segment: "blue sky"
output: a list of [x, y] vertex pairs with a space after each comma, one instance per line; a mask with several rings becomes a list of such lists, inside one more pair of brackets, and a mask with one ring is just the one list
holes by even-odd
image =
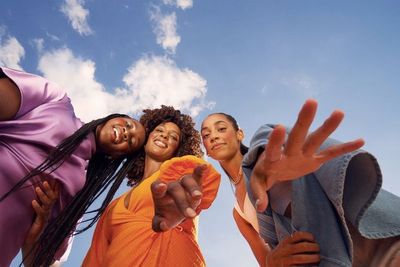
[[[246, 145], [257, 127], [263, 123], [293, 124], [299, 108], [306, 99], [312, 97], [319, 101], [319, 109], [313, 129], [337, 107], [347, 113], [344, 122], [334, 135], [336, 139], [347, 140], [363, 137], [366, 142], [365, 148], [378, 158], [384, 175], [384, 187], [400, 196], [400, 182], [395, 169], [399, 162], [400, 101], [400, 5], [398, 1], [256, 1], [206, 0], [104, 1], [86, 0], [41, 1], [3, 0], [0, 12], [0, 65], [16, 68], [46, 76], [64, 86], [71, 98], [79, 117], [86, 121], [115, 111], [138, 115], [142, 109], [163, 104], [173, 105], [194, 116], [198, 125], [209, 112], [221, 111], [233, 114], [246, 133]], [[208, 266], [257, 266], [246, 243], [237, 230], [232, 218], [233, 194], [226, 177], [222, 179], [221, 190], [213, 206], [201, 215], [199, 238]], [[76, 238], [69, 260], [64, 266], [79, 266], [91, 241], [91, 231]]]

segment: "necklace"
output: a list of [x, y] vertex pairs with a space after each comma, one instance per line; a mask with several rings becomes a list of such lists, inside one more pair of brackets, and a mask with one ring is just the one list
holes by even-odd
[[236, 185], [241, 181], [243, 176], [243, 172], [242, 167], [240, 167], [237, 175], [236, 179], [232, 178], [231, 176], [230, 178], [231, 184]]

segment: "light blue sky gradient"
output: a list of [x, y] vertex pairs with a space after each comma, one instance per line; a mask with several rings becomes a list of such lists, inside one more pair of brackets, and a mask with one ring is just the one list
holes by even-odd
[[[366, 142], [365, 149], [373, 153], [379, 160], [384, 176], [384, 187], [400, 196], [400, 183], [396, 168], [399, 163], [400, 101], [400, 3], [396, 1], [256, 1], [206, 0], [110, 1], [43, 1], [3, 0], [0, 12], [0, 64], [22, 69], [48, 77], [66, 87], [79, 116], [86, 120], [114, 111], [126, 112], [137, 116], [142, 108], [162, 103], [173, 105], [194, 115], [198, 126], [208, 113], [220, 111], [232, 114], [246, 133], [245, 144], [259, 125], [265, 123], [293, 124], [299, 109], [306, 99], [311, 97], [319, 100], [319, 109], [313, 130], [336, 108], [343, 110], [347, 116], [333, 137], [342, 140], [351, 140], [362, 136]], [[251, 252], [235, 226], [232, 217], [233, 193], [224, 175], [220, 192], [213, 206], [201, 214], [199, 238], [208, 266], [257, 266]], [[63, 266], [79, 266], [91, 241], [91, 231], [76, 237], [69, 261]], [[67, 2], [76, 9], [69, 16], [60, 9]], [[80, 18], [74, 28], [71, 21]]]

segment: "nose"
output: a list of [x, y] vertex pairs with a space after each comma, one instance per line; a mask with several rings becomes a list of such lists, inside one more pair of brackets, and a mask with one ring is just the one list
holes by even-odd
[[124, 141], [126, 141], [130, 139], [131, 135], [130, 131], [126, 129], [128, 128], [124, 127], [123, 128], [123, 137]]
[[164, 133], [165, 132], [160, 132], [159, 136], [165, 139], [168, 139], [168, 134]]
[[219, 139], [219, 138], [218, 134], [212, 133], [210, 133], [210, 141], [213, 142]]

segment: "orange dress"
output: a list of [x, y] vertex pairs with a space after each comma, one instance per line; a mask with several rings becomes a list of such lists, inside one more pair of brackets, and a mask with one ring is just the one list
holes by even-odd
[[[207, 162], [193, 156], [183, 156], [185, 157], [174, 158], [163, 163], [158, 171], [133, 188], [130, 198], [129, 207], [125, 208], [124, 201], [129, 191], [113, 201], [107, 208], [101, 217], [96, 227], [91, 245], [82, 266], [95, 267], [99, 266], [116, 267], [135, 266], [152, 267], [176, 267], [205, 266], [205, 262], [197, 242], [197, 217], [193, 219], [187, 219], [176, 227], [168, 231], [160, 233], [153, 232], [151, 225], [154, 214], [154, 206], [150, 186], [158, 178], [163, 182], [175, 181], [185, 174], [191, 173], [196, 166]], [[209, 163], [207, 169], [203, 172], [202, 187], [203, 198], [200, 205], [196, 211], [198, 215], [202, 209], [207, 209], [215, 199], [220, 182], [220, 175]]]

